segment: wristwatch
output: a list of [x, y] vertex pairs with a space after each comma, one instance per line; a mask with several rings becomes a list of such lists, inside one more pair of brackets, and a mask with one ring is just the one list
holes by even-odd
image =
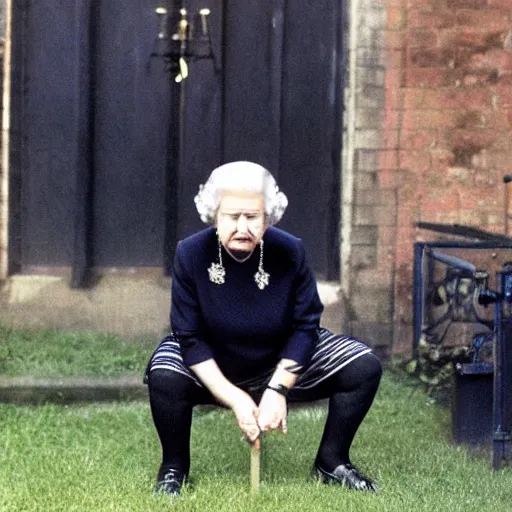
[[266, 389], [270, 389], [286, 397], [288, 393], [290, 388], [287, 387], [282, 384], [276, 384], [274, 385], [268, 384]]

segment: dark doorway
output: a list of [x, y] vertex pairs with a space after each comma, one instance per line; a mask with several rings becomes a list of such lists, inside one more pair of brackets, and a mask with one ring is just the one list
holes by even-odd
[[13, 93], [13, 137], [11, 181], [11, 269], [30, 273], [44, 268], [74, 268], [77, 286], [85, 279], [88, 267], [162, 267], [168, 272], [177, 240], [202, 227], [194, 208], [193, 197], [214, 166], [229, 160], [250, 159], [270, 168], [291, 203], [280, 226], [304, 239], [313, 268], [321, 278], [337, 279], [339, 266], [340, 176], [343, 73], [343, 2], [324, 0], [216, 0], [160, 1], [172, 12], [184, 7], [197, 18], [198, 9], [208, 7], [215, 63], [209, 59], [190, 63], [189, 78], [177, 85], [162, 59], [149, 57], [156, 49], [158, 26], [155, 0], [71, 0], [17, 2], [15, 10]]

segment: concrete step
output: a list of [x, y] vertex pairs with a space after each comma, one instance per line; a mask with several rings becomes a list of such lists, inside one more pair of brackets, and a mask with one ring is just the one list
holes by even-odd
[[147, 387], [142, 382], [142, 376], [134, 376], [115, 378], [98, 378], [76, 377], [53, 379], [37, 379], [30, 377], [8, 377], [2, 376], [0, 380], [0, 403], [7, 403], [40, 405], [46, 403], [68, 404], [73, 403], [136, 400], [148, 400]]

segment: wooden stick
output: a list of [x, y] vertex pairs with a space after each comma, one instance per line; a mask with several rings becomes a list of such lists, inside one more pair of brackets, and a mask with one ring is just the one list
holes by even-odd
[[260, 474], [261, 452], [261, 436], [254, 441], [251, 446], [250, 469], [251, 491], [252, 494], [256, 494], [259, 492], [260, 480]]

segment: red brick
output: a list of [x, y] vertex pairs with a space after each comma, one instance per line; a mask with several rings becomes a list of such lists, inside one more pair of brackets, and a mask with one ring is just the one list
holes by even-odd
[[378, 182], [381, 188], [399, 188], [410, 182], [409, 181], [411, 176], [415, 177], [412, 171], [404, 169], [380, 169], [378, 176]]
[[380, 226], [378, 230], [378, 245], [381, 246], [388, 246], [386, 247], [393, 246], [395, 243], [397, 228], [394, 226]]
[[387, 30], [399, 30], [403, 29], [405, 22], [406, 17], [405, 16], [405, 11], [401, 6], [395, 7], [392, 3], [387, 6], [386, 10], [386, 14]]
[[419, 204], [410, 207], [406, 206], [399, 205], [397, 216], [397, 228], [398, 226], [397, 241], [399, 243], [403, 243], [405, 233], [412, 233], [415, 223], [420, 220], [420, 202]]
[[461, 150], [472, 150], [479, 151], [482, 149], [491, 147], [496, 140], [497, 136], [495, 131], [483, 129], [478, 130], [460, 129], [455, 129], [450, 134], [450, 144], [453, 148], [457, 148]]
[[437, 32], [431, 29], [415, 29], [407, 31], [406, 38], [407, 46], [410, 48], [430, 48], [436, 46], [438, 41]]
[[461, 187], [462, 187], [470, 183], [472, 179], [472, 173], [474, 173], [474, 170], [466, 167], [460, 166], [454, 166], [446, 168], [446, 176], [449, 181], [456, 184]]
[[407, 110], [404, 112], [403, 123], [403, 128], [407, 130], [416, 130], [428, 127], [432, 129], [454, 127], [456, 124], [456, 120], [458, 112], [454, 110], [442, 109], [438, 110]]
[[453, 9], [461, 8], [476, 9], [480, 9], [487, 6], [488, 0], [447, 0], [447, 7]]
[[402, 68], [404, 65], [405, 58], [404, 54], [404, 50], [390, 50], [386, 52], [386, 70], [397, 68]]
[[399, 201], [399, 208], [410, 207], [414, 207], [419, 204], [423, 197], [423, 191], [419, 179], [416, 183], [404, 185], [400, 187], [398, 191]]
[[383, 134], [383, 147], [387, 149], [395, 149], [399, 148], [399, 132], [396, 128], [395, 130], [385, 130]]
[[[427, 12], [432, 12], [434, 9], [434, 2], [431, 0], [405, 0], [405, 6], [409, 12], [416, 10], [419, 10]], [[437, 7], [437, 3], [435, 6]]]
[[494, 151], [512, 151], [512, 139], [509, 132], [493, 131], [494, 137], [492, 141], [492, 145], [489, 145], [486, 149]]
[[492, 106], [492, 94], [489, 90], [489, 86], [483, 86], [479, 87], [466, 88], [458, 87], [454, 87], [438, 89], [407, 89], [405, 95], [405, 108], [416, 109], [459, 109], [464, 108], [470, 105], [475, 107], [480, 106]]
[[486, 26], [479, 25], [469, 27], [464, 25], [448, 29], [443, 29], [438, 31], [439, 43], [440, 47], [467, 47], [475, 51], [485, 51], [491, 48], [499, 42], [499, 34], [497, 34], [493, 37], [497, 40], [493, 43], [493, 38]]
[[385, 88], [387, 89], [398, 90], [402, 87], [403, 73], [401, 69], [391, 69], [386, 72], [385, 77]]
[[422, 10], [415, 9], [408, 12], [407, 22], [407, 26], [409, 29], [420, 28], [448, 28], [454, 26], [456, 22], [456, 17], [454, 11], [447, 9], [440, 9], [433, 12], [429, 12]]
[[454, 165], [455, 161], [455, 156], [453, 152], [449, 150], [436, 148], [430, 151], [431, 158], [432, 170], [437, 171], [445, 169]]
[[396, 169], [398, 166], [398, 156], [397, 151], [393, 150], [383, 150], [377, 152], [379, 157], [380, 169]]
[[460, 203], [460, 209], [477, 209], [502, 206], [503, 204], [502, 200], [503, 194], [498, 193], [494, 188], [480, 188], [475, 190], [471, 189], [466, 192], [461, 194]]
[[505, 221], [503, 220], [504, 221], [500, 221], [495, 224], [484, 224], [479, 226], [480, 228], [490, 232], [492, 232], [501, 234], [505, 234]]
[[389, 188], [395, 185], [395, 181], [396, 171], [395, 169], [391, 169], [381, 168], [378, 174], [378, 182], [380, 187], [385, 187]]
[[489, 118], [495, 114], [488, 109], [483, 108], [474, 108], [462, 110], [458, 112], [456, 119], [456, 128], [480, 128], [485, 127], [489, 125]]
[[407, 50], [407, 65], [415, 67], [441, 67], [450, 65], [450, 63], [455, 61], [455, 50], [452, 48], [435, 48], [425, 49], [413, 48]]
[[487, 84], [489, 83], [489, 72], [484, 72], [482, 73], [475, 73], [464, 76], [461, 83], [465, 86], [475, 86]]
[[491, 211], [485, 211], [481, 209], [472, 209], [468, 210], [464, 209], [460, 211], [460, 224], [475, 226], [488, 231], [501, 233], [505, 233], [505, 218], [504, 214], [501, 210]]
[[512, 88], [506, 83], [499, 83], [494, 89], [497, 94], [496, 100], [498, 100], [500, 108], [508, 110], [512, 108]]
[[426, 97], [425, 89], [419, 88], [405, 88], [403, 94], [403, 110], [416, 110], [425, 108], [425, 95]]
[[422, 130], [407, 130], [403, 129], [401, 132], [400, 141], [400, 145], [402, 149], [426, 150], [437, 145], [438, 132], [435, 130], [426, 129]]
[[484, 9], [478, 10], [462, 9], [456, 12], [456, 16], [458, 25], [466, 27], [485, 27], [487, 31], [491, 32], [500, 30], [504, 31], [509, 28], [509, 13], [495, 9]]
[[508, 52], [502, 49], [493, 49], [488, 51], [475, 54], [471, 57], [467, 65], [468, 70], [487, 70], [506, 71], [512, 69], [512, 59], [511, 52]]
[[384, 115], [383, 129], [393, 129], [401, 124], [402, 112], [401, 110], [392, 109], [386, 108]]
[[397, 231], [396, 242], [397, 246], [409, 244], [410, 248], [415, 241], [417, 229], [415, 224], [419, 221], [419, 208], [415, 208], [407, 212], [408, 217], [406, 224], [405, 222], [401, 224]]
[[419, 173], [429, 169], [430, 167], [430, 154], [428, 150], [424, 151], [414, 150], [400, 150], [399, 155], [400, 168], [409, 169], [413, 170]]
[[512, 174], [512, 156], [511, 152], [491, 152], [488, 156], [488, 164], [490, 168], [494, 168], [500, 170], [504, 174]]
[[487, 0], [488, 4], [488, 6], [492, 8], [494, 7], [498, 8], [502, 8], [508, 12], [510, 12], [511, 6], [510, 0]]
[[474, 175], [474, 186], [480, 189], [487, 187], [495, 188], [498, 182], [498, 173], [494, 170], [477, 170]]
[[398, 87], [389, 87], [385, 89], [385, 106], [387, 110], [402, 110], [402, 102], [403, 90]]
[[501, 84], [505, 84], [512, 87], [512, 71], [505, 71], [501, 73], [500, 74], [499, 79], [499, 83]]
[[385, 31], [385, 47], [388, 49], [402, 49], [406, 46], [405, 35], [405, 31]]
[[444, 69], [433, 67], [414, 67], [408, 66], [405, 71], [405, 87], [439, 87], [446, 84], [446, 73]]
[[433, 204], [431, 209], [425, 211], [424, 212], [422, 208], [421, 220], [424, 222], [443, 223], [450, 224], [461, 223], [460, 216], [460, 212], [458, 209], [448, 210], [443, 211], [438, 209], [437, 205]]

